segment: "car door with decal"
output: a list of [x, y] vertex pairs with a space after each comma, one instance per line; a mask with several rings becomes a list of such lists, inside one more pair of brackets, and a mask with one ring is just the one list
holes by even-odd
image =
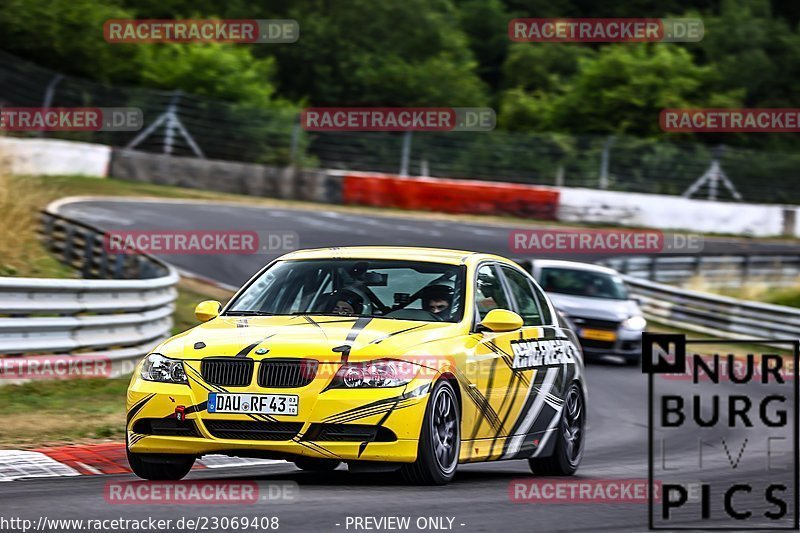
[[[531, 377], [534, 373], [532, 369], [515, 370], [512, 342], [537, 334], [536, 328], [526, 325], [516, 330], [507, 332], [478, 331], [478, 325], [492, 309], [503, 309], [516, 311], [516, 306], [508, 283], [501, 271], [502, 267], [494, 263], [484, 263], [476, 270], [475, 291], [475, 313], [473, 330], [480, 336], [473, 363], [469, 368], [470, 387], [467, 392], [476, 407], [476, 414], [471, 427], [467, 426], [464, 432], [464, 439], [491, 440], [486, 451], [487, 442], [477, 443], [472, 448], [475, 453], [495, 454], [500, 449], [495, 440], [508, 435], [523, 406], [525, 397], [529, 390]], [[533, 301], [535, 309], [526, 308], [528, 324], [540, 323], [538, 307]]]
[[509, 431], [509, 437], [506, 441], [503, 454], [503, 458], [528, 457], [546, 442], [545, 435], [554, 430], [554, 424], [559, 418], [563, 404], [565, 388], [575, 370], [575, 364], [578, 353], [574, 344], [561, 328], [553, 322], [553, 314], [542, 292], [528, 275], [512, 267], [504, 265], [499, 268], [508, 287], [514, 309], [523, 319], [522, 333], [518, 339], [510, 341], [510, 349], [514, 356], [513, 372], [523, 374], [530, 384], [525, 395], [517, 394], [516, 401], [522, 407]]

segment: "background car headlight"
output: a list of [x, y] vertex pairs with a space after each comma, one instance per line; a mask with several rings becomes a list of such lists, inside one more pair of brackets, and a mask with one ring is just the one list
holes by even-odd
[[403, 361], [389, 360], [378, 360], [361, 363], [345, 363], [333, 378], [330, 388], [370, 388], [395, 387], [407, 384], [416, 374], [417, 365]]
[[158, 353], [152, 353], [145, 358], [141, 368], [141, 375], [142, 379], [149, 381], [169, 383], [188, 384], [182, 361], [168, 358]]
[[627, 329], [636, 330], [645, 330], [647, 323], [645, 318], [641, 316], [632, 316], [622, 322], [622, 326]]

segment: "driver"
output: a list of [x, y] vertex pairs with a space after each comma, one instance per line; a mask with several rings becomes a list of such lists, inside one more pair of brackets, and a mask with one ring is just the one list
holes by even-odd
[[444, 320], [449, 319], [452, 311], [453, 288], [443, 285], [432, 285], [424, 288], [421, 294], [421, 298], [424, 309]]
[[363, 300], [359, 295], [351, 291], [343, 289], [332, 294], [330, 300], [332, 304], [330, 310], [331, 314], [342, 315], [360, 315], [363, 309]]

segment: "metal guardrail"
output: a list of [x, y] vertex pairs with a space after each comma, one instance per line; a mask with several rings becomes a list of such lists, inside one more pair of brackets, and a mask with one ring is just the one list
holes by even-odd
[[643, 312], [650, 318], [670, 326], [720, 337], [734, 339], [800, 339], [800, 308], [796, 308], [749, 301], [674, 287], [628, 276], [623, 276], [632, 293], [640, 299]]
[[631, 256], [606, 259], [599, 262], [633, 278], [641, 279], [670, 284], [682, 284], [700, 276], [705, 284], [716, 287], [735, 287], [744, 282], [760, 281], [773, 285], [795, 285], [800, 279], [800, 254], [777, 254], [763, 255], [745, 254], [699, 255], [688, 256], [672, 256], [668, 255], [648, 256]]
[[109, 254], [103, 244], [103, 231], [88, 224], [76, 222], [46, 209], [43, 213], [42, 235], [47, 247], [65, 263], [81, 271], [85, 279], [0, 278], [0, 354], [4, 357], [56, 354], [101, 356], [110, 360], [112, 376], [129, 372], [135, 362], [156, 344], [170, 335], [179, 276], [174, 268], [147, 254]]

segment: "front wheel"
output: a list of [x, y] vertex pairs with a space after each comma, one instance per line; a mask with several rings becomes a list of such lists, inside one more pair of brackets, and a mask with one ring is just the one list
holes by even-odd
[[405, 465], [401, 468], [401, 474], [407, 482], [419, 485], [444, 485], [453, 479], [457, 467], [460, 450], [460, 410], [454, 387], [446, 380], [440, 380], [435, 385], [427, 406], [420, 434], [416, 462]]
[[569, 476], [575, 473], [581, 461], [584, 447], [585, 423], [585, 408], [582, 393], [578, 384], [573, 382], [566, 395], [560, 422], [558, 426], [557, 433], [553, 436], [557, 439], [554, 452], [551, 457], [537, 458], [528, 459], [531, 470], [535, 473], [552, 476]]
[[127, 449], [127, 454], [128, 462], [134, 474], [141, 478], [149, 480], [180, 480], [188, 474], [192, 467], [195, 461], [195, 456], [188, 455], [146, 454], [133, 453]]

